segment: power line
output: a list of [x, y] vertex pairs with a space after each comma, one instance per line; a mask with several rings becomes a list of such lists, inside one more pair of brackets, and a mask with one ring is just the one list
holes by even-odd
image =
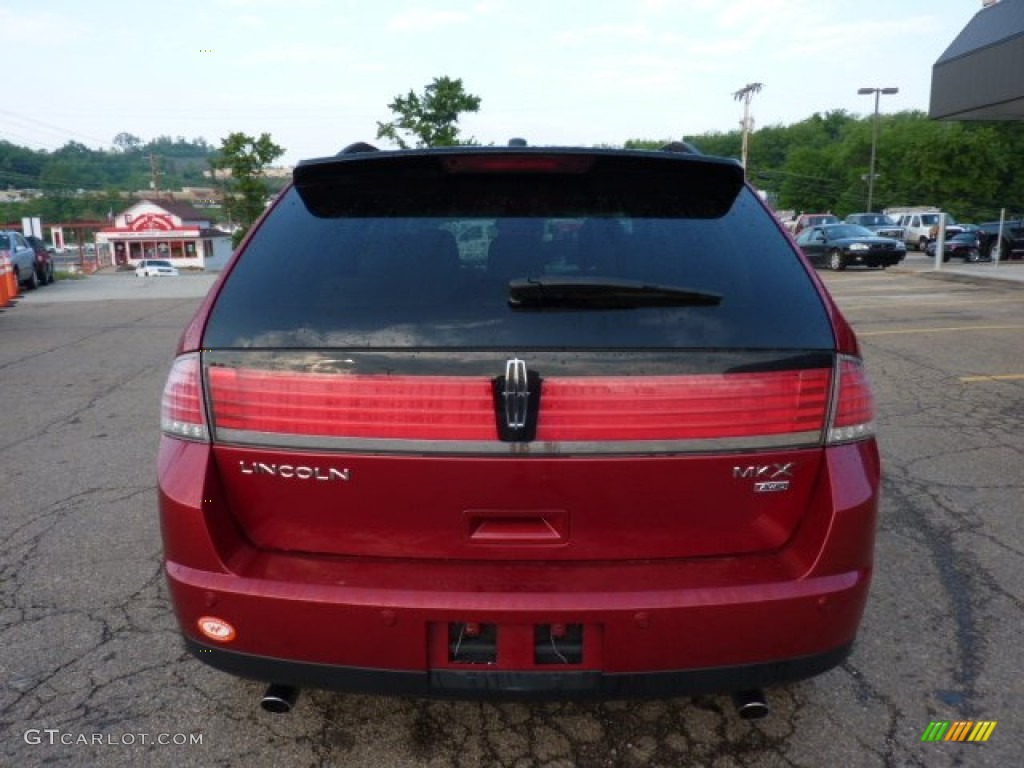
[[61, 136], [75, 136], [93, 142], [97, 142], [103, 145], [109, 145], [110, 141], [74, 131], [61, 126], [58, 126], [13, 112], [9, 110], [0, 109], [0, 114], [6, 115], [19, 121], [40, 127], [49, 132], [57, 134]]

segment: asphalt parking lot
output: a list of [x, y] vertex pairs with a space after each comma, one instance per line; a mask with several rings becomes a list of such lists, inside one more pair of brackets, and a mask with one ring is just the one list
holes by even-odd
[[[148, 765], [511, 766], [1001, 766], [1018, 765], [1024, 750], [1024, 525], [1024, 264], [948, 266], [936, 275], [923, 257], [915, 254], [897, 269], [820, 274], [859, 334], [878, 401], [884, 484], [874, 586], [857, 646], [846, 664], [813, 680], [768, 691], [772, 715], [756, 723], [738, 720], [727, 696], [581, 704], [495, 704], [435, 702], [305, 691], [291, 715], [267, 715], [257, 705], [264, 686], [218, 674], [184, 654], [165, 595], [155, 500], [155, 466], [159, 396], [177, 337], [215, 275], [138, 279], [129, 274], [102, 275], [43, 287], [0, 315], [0, 467], [0, 765]], [[929, 743], [921, 739], [931, 721], [996, 721], [986, 743]]]
[[83, 302], [160, 299], [192, 299], [203, 296], [218, 277], [218, 273], [184, 272], [177, 277], [136, 277], [133, 271], [111, 271], [107, 270], [92, 276], [64, 279], [34, 291], [25, 292], [18, 306], [48, 303]]

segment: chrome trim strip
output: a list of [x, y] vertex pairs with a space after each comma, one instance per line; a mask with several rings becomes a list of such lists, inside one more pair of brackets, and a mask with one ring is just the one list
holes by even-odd
[[213, 442], [220, 444], [265, 448], [346, 453], [523, 456], [547, 457], [585, 455], [653, 455], [707, 453], [818, 447], [822, 446], [822, 434], [820, 430], [750, 437], [673, 440], [544, 442], [512, 443], [498, 441], [463, 441], [384, 439], [312, 436], [229, 429], [216, 429]]
[[842, 359], [847, 356], [836, 354], [832, 362], [832, 368], [829, 385], [829, 393], [825, 413], [825, 418], [823, 424], [823, 440], [827, 445], [832, 428], [838, 405], [841, 368]]

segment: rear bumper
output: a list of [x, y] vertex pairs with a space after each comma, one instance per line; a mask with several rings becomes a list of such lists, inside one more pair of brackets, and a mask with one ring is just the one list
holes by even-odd
[[547, 700], [659, 698], [683, 695], [720, 694], [805, 679], [825, 672], [841, 663], [849, 654], [851, 648], [848, 644], [817, 655], [779, 661], [729, 667], [629, 673], [606, 673], [599, 671], [560, 671], [556, 672], [512, 671], [438, 670], [416, 671], [374, 669], [318, 664], [257, 656], [228, 650], [185, 638], [186, 649], [205, 664], [238, 677], [302, 688], [332, 689], [354, 693], [473, 700]]
[[[252, 547], [222, 509], [215, 473], [203, 449], [165, 440], [164, 458], [175, 470], [161, 475], [160, 497], [167, 581], [173, 606], [189, 649], [204, 663], [234, 675], [293, 686], [459, 698], [568, 698], [690, 695], [762, 687], [819, 674], [842, 661], [855, 639], [870, 587], [877, 502], [877, 452], [873, 441], [830, 448], [810, 513], [783, 548], [757, 555], [636, 561], [529, 561], [362, 558], [261, 551]], [[468, 655], [453, 649], [453, 627], [487, 627], [489, 646]], [[221, 643], [200, 632], [200, 621], [209, 617], [230, 626]], [[571, 628], [573, 652], [548, 647], [556, 628]]]
[[[293, 686], [448, 698], [566, 698], [664, 696], [721, 693], [787, 682], [821, 673], [842, 661], [852, 645], [867, 597], [870, 571], [747, 586], [686, 588], [687, 570], [660, 565], [621, 566], [601, 574], [605, 592], [597, 588], [598, 573], [576, 568], [581, 592], [462, 592], [442, 569], [425, 568], [420, 588], [389, 589], [271, 582], [203, 572], [168, 564], [168, 582], [188, 648], [204, 663], [234, 675]], [[453, 632], [470, 623], [493, 631], [490, 658], [462, 660], [453, 649]], [[578, 654], [562, 663], [547, 653], [550, 627], [572, 627], [579, 633]], [[232, 641], [220, 644], [201, 635], [196, 617], [213, 617], [232, 625]], [[486, 564], [469, 569], [459, 567], [467, 584], [484, 577]], [[571, 571], [556, 573], [547, 565], [548, 578], [573, 581]], [[521, 575], [527, 583], [538, 578], [539, 570]], [[635, 587], [615, 591], [615, 582]]]

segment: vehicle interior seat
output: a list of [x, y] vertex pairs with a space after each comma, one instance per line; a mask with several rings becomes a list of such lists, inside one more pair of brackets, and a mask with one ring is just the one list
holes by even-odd
[[536, 277], [544, 273], [544, 253], [543, 230], [545, 222], [539, 219], [517, 219], [500, 219], [496, 224], [498, 231], [488, 248], [487, 267], [487, 276], [504, 282], [514, 278]]
[[607, 218], [590, 218], [583, 223], [578, 234], [580, 265], [583, 273], [610, 276], [624, 276], [625, 269], [624, 258], [624, 231], [618, 220]]

